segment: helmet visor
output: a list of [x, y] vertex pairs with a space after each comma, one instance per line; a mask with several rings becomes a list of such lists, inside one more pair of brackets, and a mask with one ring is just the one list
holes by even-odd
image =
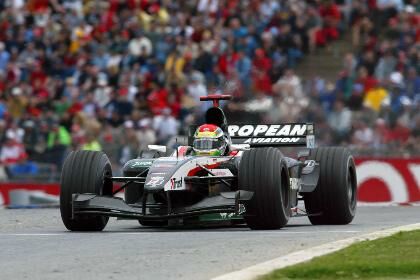
[[193, 143], [193, 148], [197, 150], [205, 151], [210, 150], [219, 149], [224, 146], [224, 142], [222, 138], [198, 138], [200, 139], [195, 139]]

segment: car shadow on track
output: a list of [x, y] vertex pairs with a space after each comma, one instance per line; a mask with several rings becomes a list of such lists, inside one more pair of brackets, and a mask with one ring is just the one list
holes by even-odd
[[[130, 232], [134, 233], [147, 232], [204, 232], [246, 232], [253, 231], [245, 224], [240, 224], [242, 225], [226, 226], [227, 225], [221, 226], [196, 226], [162, 227], [138, 226], [120, 228], [117, 230], [113, 229], [103, 231], [107, 233], [124, 232]], [[291, 224], [281, 229], [275, 230], [254, 230], [257, 231], [263, 232], [274, 231], [287, 231], [287, 229], [292, 228], [307, 227], [312, 225], [309, 224]]]

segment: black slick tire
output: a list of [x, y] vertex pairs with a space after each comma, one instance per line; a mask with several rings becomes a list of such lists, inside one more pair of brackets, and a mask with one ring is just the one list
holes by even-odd
[[239, 189], [254, 192], [252, 199], [245, 204], [246, 211], [244, 218], [248, 226], [252, 229], [259, 229], [263, 230], [274, 229], [278, 229], [286, 225], [290, 216], [290, 190], [288, 173], [286, 163], [281, 152], [277, 149], [271, 147], [265, 148], [252, 149], [244, 152], [239, 165]]
[[315, 225], [328, 224], [334, 225], [348, 224], [353, 220], [356, 210], [357, 188], [356, 170], [354, 161], [348, 149], [341, 147], [326, 147], [311, 150], [309, 158], [318, 162], [320, 166], [320, 175], [317, 186], [313, 192], [304, 194], [304, 199], [306, 211], [309, 215], [310, 222]]
[[72, 195], [76, 193], [91, 193], [101, 195], [112, 195], [112, 182], [104, 179], [112, 176], [112, 171], [110, 162], [108, 158], [103, 152], [91, 151], [76, 151], [70, 153], [64, 163], [61, 176], [60, 189], [60, 209], [62, 220], [66, 228], [72, 231], [102, 231], [108, 222], [108, 217], [88, 215], [77, 215], [73, 220], [72, 215]]

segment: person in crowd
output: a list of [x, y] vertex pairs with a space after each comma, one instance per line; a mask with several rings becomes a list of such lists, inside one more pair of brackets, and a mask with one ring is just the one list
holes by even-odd
[[406, 92], [408, 97], [413, 100], [420, 100], [420, 75], [418, 75], [416, 68], [413, 66], [408, 69], [406, 78], [405, 82], [406, 88]]
[[373, 110], [378, 113], [379, 113], [383, 104], [389, 103], [389, 92], [383, 87], [378, 83], [372, 88], [368, 90], [365, 94], [363, 102], [364, 106]]
[[139, 147], [139, 141], [135, 130], [133, 121], [129, 120], [127, 120], [124, 124], [123, 132], [125, 136], [123, 139], [124, 142], [121, 149], [120, 159], [119, 162], [123, 165], [129, 160], [138, 156], [139, 152], [140, 152]]
[[247, 56], [243, 50], [238, 51], [238, 57], [235, 63], [235, 69], [242, 86], [245, 96], [248, 97], [249, 95], [251, 83], [250, 85], [250, 81], [251, 82], [250, 78], [252, 67], [252, 62], [248, 56]]
[[6, 134], [6, 138], [4, 143], [1, 148], [0, 153], [0, 166], [5, 167], [6, 169], [6, 173], [10, 173], [9, 177], [16, 177], [20, 175], [34, 175], [38, 173], [38, 168], [36, 164], [28, 160], [28, 156], [22, 143], [16, 140], [16, 134], [12, 131], [8, 131]]
[[171, 138], [177, 135], [179, 127], [177, 120], [172, 116], [170, 108], [166, 108], [162, 110], [162, 114], [155, 117], [153, 121], [154, 123], [153, 125], [156, 132], [157, 142], [159, 144], [165, 145]]
[[101, 145], [93, 133], [89, 133], [89, 131], [86, 135], [86, 139], [84, 144], [82, 145], [81, 150], [96, 151], [100, 151], [102, 150], [102, 146]]
[[51, 130], [48, 134], [47, 143], [47, 148], [46, 153], [49, 155], [48, 162], [54, 164], [60, 168], [64, 160], [68, 148], [71, 144], [71, 136], [68, 130], [63, 126], [56, 122], [51, 125]]
[[[414, 147], [415, 120], [418, 116], [420, 69], [418, 14], [410, 3], [398, 0], [352, 1], [350, 6], [343, 6], [343, 1], [277, 1], [271, 0], [249, 1], [205, 0], [185, 1], [98, 1], [64, 0], [60, 1], [0, 1], [0, 137], [2, 148], [8, 131], [25, 131], [21, 138], [29, 158], [60, 165], [67, 151], [83, 148], [88, 138], [88, 149], [99, 150], [97, 142], [116, 164], [120, 164], [122, 146], [128, 145], [124, 131], [129, 131], [131, 141], [143, 150], [151, 143], [166, 143], [178, 133], [186, 133], [188, 125], [202, 122], [203, 113], [212, 104], [199, 102], [198, 98], [215, 92], [230, 93], [237, 99], [225, 109], [234, 111], [233, 118], [240, 116], [254, 117], [247, 109], [258, 108], [258, 120], [278, 122], [293, 121], [314, 121], [321, 144], [336, 144], [352, 141], [355, 148], [365, 146], [375, 149]], [[354, 49], [350, 52], [343, 51], [343, 67], [334, 80], [321, 77], [307, 82], [293, 70], [307, 55], [325, 47], [329, 50], [330, 42], [339, 38], [345, 32], [352, 32]], [[366, 125], [376, 133], [383, 133], [383, 141], [364, 141], [367, 128], [353, 129], [359, 119], [369, 119]], [[397, 137], [398, 132], [403, 136], [404, 141]]]
[[334, 105], [333, 110], [328, 117], [328, 123], [330, 126], [334, 135], [334, 138], [337, 143], [345, 142], [348, 138], [351, 128], [351, 121], [352, 113], [349, 109], [344, 106], [344, 102], [340, 99], [336, 100]]
[[352, 144], [363, 149], [368, 149], [372, 146], [374, 139], [374, 133], [372, 129], [368, 124], [366, 120], [362, 120], [354, 122], [354, 132], [352, 136]]
[[139, 151], [144, 151], [148, 149], [148, 145], [153, 144], [156, 142], [156, 134], [154, 129], [153, 131], [152, 126], [151, 127], [152, 121], [151, 120], [147, 118], [142, 118], [144, 119], [139, 120], [138, 126], [139, 128], [136, 134], [137, 134], [137, 139], [139, 143]]
[[383, 56], [380, 58], [378, 63], [375, 69], [375, 77], [380, 81], [386, 81], [387, 78], [394, 72], [396, 65], [397, 62], [391, 51], [392, 50], [386, 50]]

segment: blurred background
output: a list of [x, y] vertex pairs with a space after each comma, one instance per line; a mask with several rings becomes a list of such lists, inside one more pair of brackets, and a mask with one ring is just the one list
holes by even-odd
[[224, 107], [230, 122], [264, 123], [315, 122], [317, 145], [344, 145], [350, 147], [356, 156], [411, 158], [420, 154], [420, 2], [415, 0], [315, 0], [311, 1], [293, 0], [182, 0], [176, 1], [151, 0], [0, 0], [0, 181], [58, 182], [62, 161], [70, 150], [103, 150], [110, 158], [117, 174], [120, 166], [151, 144], [176, 145], [174, 137], [185, 134], [189, 125], [202, 122], [202, 115], [209, 105], [198, 102], [200, 96], [218, 92], [232, 94], [235, 99]]

